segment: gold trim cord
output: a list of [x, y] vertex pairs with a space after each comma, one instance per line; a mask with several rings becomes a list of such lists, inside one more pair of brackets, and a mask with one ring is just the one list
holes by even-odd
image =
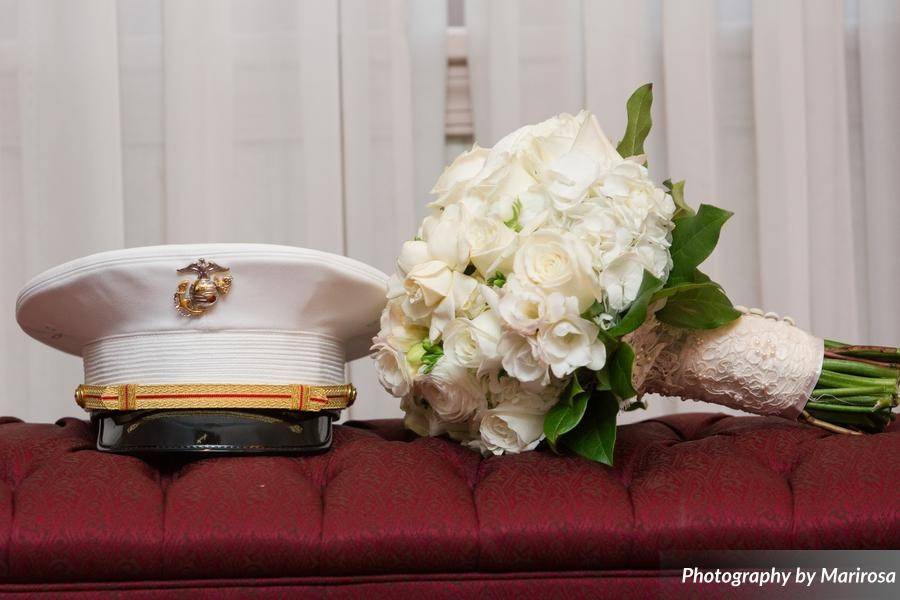
[[352, 384], [324, 385], [289, 384], [283, 385], [243, 384], [120, 384], [122, 385], [98, 386], [80, 385], [75, 392], [76, 403], [86, 411], [97, 410], [126, 411], [134, 410], [211, 408], [216, 409], [276, 409], [315, 412], [326, 410], [344, 409], [353, 404], [357, 392]]

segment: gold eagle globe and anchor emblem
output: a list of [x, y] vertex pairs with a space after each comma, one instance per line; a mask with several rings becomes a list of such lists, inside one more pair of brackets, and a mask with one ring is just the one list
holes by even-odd
[[[184, 280], [179, 283], [178, 288], [174, 295], [175, 306], [181, 314], [192, 317], [201, 315], [216, 304], [220, 295], [226, 295], [231, 289], [233, 278], [229, 273], [229, 268], [221, 266], [203, 258], [201, 258], [187, 266], [177, 270], [177, 274], [196, 273], [197, 277], [194, 281]], [[221, 277], [215, 276], [216, 273], [227, 273]]]

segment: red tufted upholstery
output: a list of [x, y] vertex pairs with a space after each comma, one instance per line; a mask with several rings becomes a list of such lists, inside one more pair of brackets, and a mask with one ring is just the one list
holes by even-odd
[[544, 596], [563, 580], [582, 592], [636, 590], [661, 590], [677, 581], [673, 573], [656, 573], [662, 551], [721, 548], [900, 548], [900, 431], [864, 437], [837, 436], [775, 418], [682, 415], [620, 427], [615, 469], [544, 451], [486, 459], [445, 439], [414, 439], [393, 420], [336, 427], [333, 451], [310, 457], [216, 457], [199, 460], [141, 459], [96, 452], [90, 428], [82, 421], [67, 418], [55, 424], [28, 424], [9, 418], [0, 421], [0, 592], [45, 590], [54, 595], [115, 589], [130, 597], [164, 597], [167, 593], [243, 597], [281, 594], [292, 586], [336, 595], [390, 590], [393, 595], [479, 590], [500, 596], [527, 593]]

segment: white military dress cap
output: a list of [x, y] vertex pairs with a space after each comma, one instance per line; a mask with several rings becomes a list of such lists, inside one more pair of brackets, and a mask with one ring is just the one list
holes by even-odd
[[[233, 396], [250, 398], [239, 407], [267, 409], [270, 405], [256, 403], [241, 385], [260, 387], [275, 396], [279, 386], [339, 386], [345, 383], [345, 362], [365, 355], [378, 328], [379, 316], [385, 301], [387, 276], [379, 270], [346, 257], [303, 248], [257, 244], [192, 244], [135, 248], [101, 253], [74, 260], [40, 274], [27, 284], [17, 299], [17, 322], [32, 337], [59, 350], [84, 357], [84, 386], [94, 401], [78, 402], [88, 409], [185, 408], [164, 398], [171, 389], [195, 397]], [[277, 408], [304, 408], [302, 390], [293, 392], [294, 401]], [[222, 400], [203, 406], [235, 407]]]

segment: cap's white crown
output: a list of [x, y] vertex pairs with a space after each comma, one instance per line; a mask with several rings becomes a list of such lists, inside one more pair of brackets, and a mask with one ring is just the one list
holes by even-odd
[[[84, 357], [85, 383], [95, 385], [134, 383], [293, 383], [328, 384], [344, 382], [344, 362], [367, 354], [384, 304], [387, 276], [378, 270], [346, 257], [308, 249], [264, 244], [194, 244], [135, 248], [96, 254], [57, 266], [32, 279], [19, 294], [16, 311], [19, 324], [30, 336], [57, 349]], [[203, 257], [231, 270], [232, 288], [211, 309], [195, 317], [183, 316], [172, 303], [179, 282], [197, 277], [176, 272]]]

